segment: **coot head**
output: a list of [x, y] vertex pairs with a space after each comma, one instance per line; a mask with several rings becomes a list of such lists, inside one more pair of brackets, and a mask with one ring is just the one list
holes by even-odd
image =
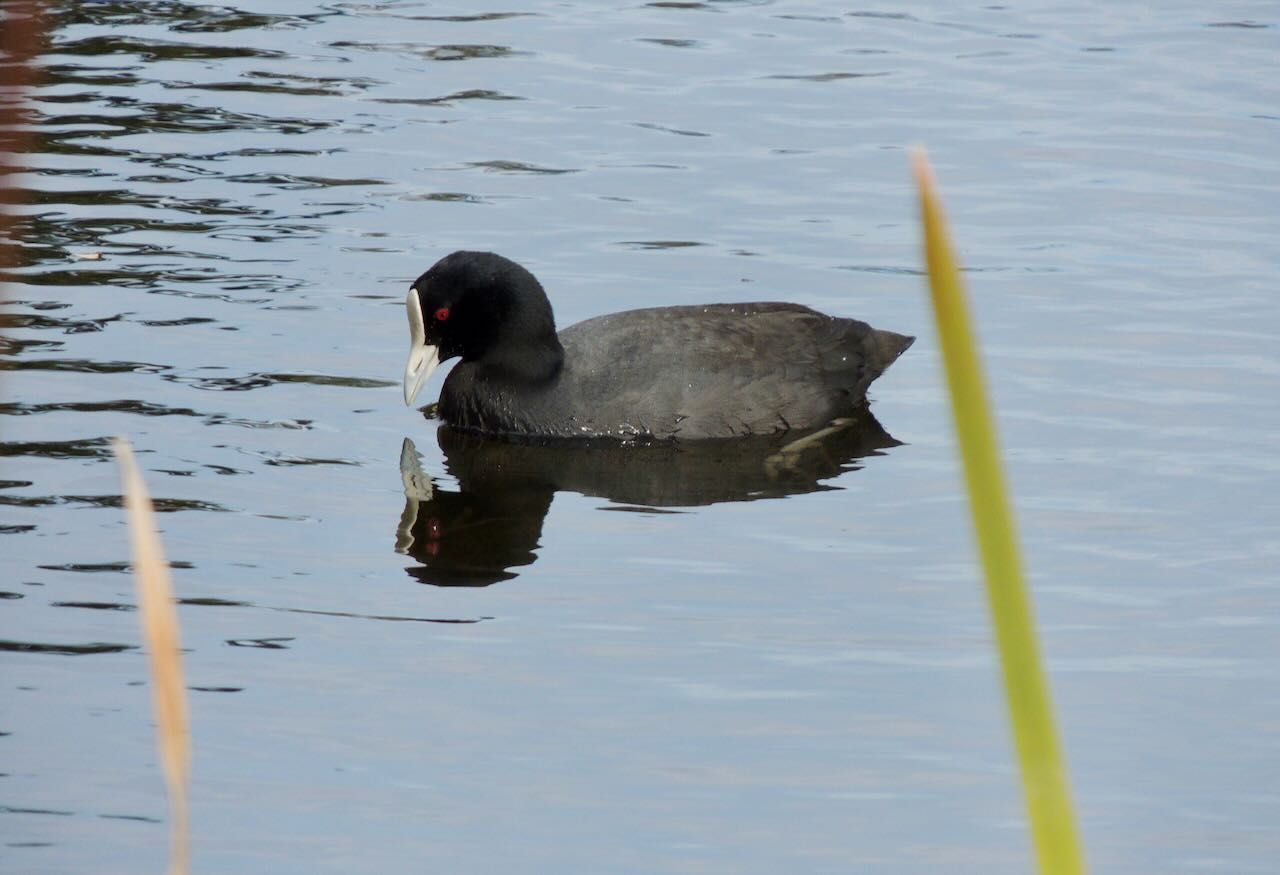
[[424, 383], [440, 363], [455, 357], [479, 365], [491, 379], [532, 382], [552, 377], [562, 364], [563, 351], [557, 338], [551, 306], [538, 280], [521, 265], [491, 252], [457, 251], [441, 259], [413, 283], [405, 300], [411, 336], [411, 347], [404, 379], [405, 404], [412, 404]]

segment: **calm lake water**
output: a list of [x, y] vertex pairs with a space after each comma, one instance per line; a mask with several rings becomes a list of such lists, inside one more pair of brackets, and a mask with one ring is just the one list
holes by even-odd
[[[129, 435], [155, 495], [180, 597], [193, 723], [195, 872], [1024, 873], [1031, 858], [924, 289], [905, 147], [929, 146], [968, 265], [1088, 852], [1097, 872], [1274, 873], [1280, 855], [1280, 295], [1279, 17], [1273, 3], [839, 5], [796, 2], [467, 3], [92, 2], [53, 2], [22, 226], [24, 253], [0, 312], [0, 576], [4, 677], [0, 868], [13, 873], [161, 872], [167, 850], [166, 816], [109, 435]], [[492, 249], [525, 263], [547, 286], [561, 323], [635, 306], [785, 298], [920, 338], [873, 389], [874, 429], [767, 477], [768, 446], [704, 454], [523, 451], [437, 439], [437, 424], [401, 402], [407, 282], [456, 248]]]

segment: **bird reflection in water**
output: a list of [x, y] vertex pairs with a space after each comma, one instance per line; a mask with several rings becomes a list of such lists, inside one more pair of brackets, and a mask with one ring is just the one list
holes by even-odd
[[400, 462], [406, 504], [397, 530], [396, 549], [421, 563], [406, 570], [420, 582], [441, 586], [485, 586], [518, 576], [512, 569], [534, 563], [544, 520], [557, 490], [606, 499], [622, 508], [641, 510], [704, 506], [722, 502], [759, 500], [837, 488], [824, 481], [861, 467], [855, 461], [901, 443], [888, 434], [868, 411], [818, 430], [720, 440], [636, 446], [594, 442], [517, 443], [460, 432], [443, 425], [436, 432], [447, 470], [457, 481], [458, 491], [443, 490], [423, 471], [418, 451], [409, 437], [403, 441]]

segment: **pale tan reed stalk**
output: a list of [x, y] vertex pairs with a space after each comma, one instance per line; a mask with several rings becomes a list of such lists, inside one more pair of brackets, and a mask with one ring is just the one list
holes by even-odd
[[141, 625], [150, 667], [159, 756], [168, 792], [171, 828], [170, 875], [187, 875], [189, 854], [187, 799], [190, 765], [189, 727], [179, 635], [179, 624], [167, 562], [156, 527], [152, 502], [127, 440], [117, 437], [113, 442], [113, 450], [121, 470], [125, 510], [129, 528], [134, 574], [138, 595]]

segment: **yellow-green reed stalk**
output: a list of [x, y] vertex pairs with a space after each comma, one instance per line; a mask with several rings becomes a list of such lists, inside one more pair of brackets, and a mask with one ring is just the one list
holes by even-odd
[[1071, 800], [1069, 783], [1053, 715], [1051, 697], [1040, 655], [1032, 603], [1024, 578], [1013, 513], [1009, 502], [995, 429], [963, 286], [930, 165], [922, 149], [912, 153], [913, 171], [919, 191], [930, 289], [966, 480], [977, 543], [986, 578], [986, 586], [1022, 778], [1025, 800], [1040, 871], [1046, 875], [1078, 875], [1086, 870]]
[[187, 709], [180, 649], [178, 620], [168, 568], [154, 520], [153, 505], [126, 439], [116, 438], [112, 445], [121, 472], [125, 510], [129, 528], [135, 580], [138, 593], [142, 631], [149, 657], [159, 753], [169, 797], [171, 829], [170, 875], [184, 875], [188, 870], [187, 790], [189, 779], [190, 748]]

